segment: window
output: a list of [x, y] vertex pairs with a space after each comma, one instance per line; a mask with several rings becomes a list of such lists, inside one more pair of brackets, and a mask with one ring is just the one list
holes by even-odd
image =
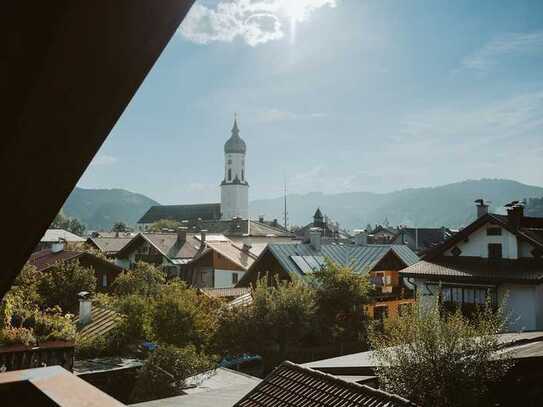
[[238, 280], [239, 278], [237, 273], [232, 273], [232, 284], [234, 285], [238, 283]]
[[374, 319], [376, 320], [380, 320], [382, 321], [388, 317], [388, 307], [386, 306], [376, 306], [374, 309]]
[[232, 172], [230, 168], [228, 170], [228, 181], [231, 181], [232, 177]]
[[487, 236], [500, 236], [502, 233], [502, 229], [499, 227], [490, 227], [488, 228], [487, 229]]
[[102, 276], [102, 287], [106, 288], [107, 286], [107, 273], [103, 273]]
[[459, 256], [462, 252], [459, 248], [455, 246], [452, 250], [451, 252], [453, 255], [454, 256]]
[[241, 176], [243, 182], [244, 180], [244, 170], [242, 168]]
[[486, 303], [487, 296], [491, 294], [487, 288], [475, 287], [442, 287], [441, 292], [441, 301], [444, 303], [452, 303], [460, 305], [463, 304], [482, 305]]
[[501, 244], [491, 243], [492, 244], [488, 244], [488, 258], [495, 259], [502, 258], [502, 246]]

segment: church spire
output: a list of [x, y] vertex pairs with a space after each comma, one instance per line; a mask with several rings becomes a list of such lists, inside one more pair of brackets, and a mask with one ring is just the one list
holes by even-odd
[[237, 113], [234, 113], [234, 121], [233, 126], [231, 132], [232, 130], [232, 135], [237, 136], [239, 136], [239, 130], [237, 122]]

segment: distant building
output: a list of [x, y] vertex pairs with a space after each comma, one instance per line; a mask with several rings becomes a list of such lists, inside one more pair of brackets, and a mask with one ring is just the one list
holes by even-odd
[[308, 241], [310, 237], [310, 231], [315, 228], [320, 229], [322, 237], [328, 240], [345, 240], [351, 238], [346, 232], [341, 230], [338, 223], [333, 221], [322, 214], [320, 208], [317, 208], [313, 216], [313, 222], [306, 225], [295, 232], [297, 238], [301, 240]]
[[217, 221], [217, 220], [230, 221], [235, 218], [239, 218], [245, 220], [249, 219], [248, 200], [248, 193], [249, 185], [246, 178], [246, 143], [240, 136], [237, 118], [235, 118], [230, 137], [224, 145], [224, 172], [223, 179], [220, 185], [221, 203], [215, 203], [180, 205], [159, 205], [151, 207], [140, 219], [137, 223], [140, 230], [146, 230], [154, 223], [160, 220], [165, 219], [189, 223]]
[[81, 251], [65, 250], [62, 242], [54, 244], [50, 249], [46, 249], [33, 253], [28, 260], [28, 263], [34, 266], [39, 271], [46, 272], [60, 262], [78, 261], [83, 266], [93, 268], [97, 282], [97, 290], [108, 290], [114, 280], [123, 270], [123, 268], [102, 258], [96, 256], [89, 252]]
[[102, 253], [106, 256], [112, 258], [127, 244], [136, 236], [132, 233], [117, 233], [117, 236], [102, 236], [102, 233], [98, 236], [92, 236], [87, 239], [86, 243], [91, 247], [97, 250]]
[[446, 306], [459, 307], [466, 313], [471, 313], [489, 298], [496, 305], [505, 305], [510, 314], [508, 329], [512, 331], [527, 330], [543, 330], [543, 218], [525, 217], [523, 206], [515, 202], [508, 205], [507, 215], [501, 215], [485, 212], [482, 201], [478, 206], [478, 219], [427, 253], [423, 260], [399, 272], [419, 294], [424, 306], [429, 306], [437, 297]]
[[51, 248], [53, 245], [62, 241], [73, 244], [84, 244], [86, 240], [77, 235], [63, 229], [48, 229], [45, 233], [40, 240], [40, 242], [36, 247], [35, 251]]
[[396, 235], [391, 242], [393, 244], [404, 244], [417, 253], [421, 254], [430, 249], [438, 245], [453, 235], [451, 230], [444, 227], [438, 228], [415, 228], [401, 227]]

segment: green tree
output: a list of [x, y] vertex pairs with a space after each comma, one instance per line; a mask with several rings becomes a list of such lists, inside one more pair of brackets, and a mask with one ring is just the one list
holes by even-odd
[[55, 217], [53, 221], [50, 226], [50, 228], [55, 229], [63, 229], [80, 236], [84, 234], [86, 227], [78, 219], [74, 218], [66, 217], [61, 210]]
[[82, 291], [94, 291], [97, 284], [94, 269], [85, 267], [80, 264], [78, 260], [71, 260], [57, 263], [46, 272], [40, 280], [38, 287], [38, 292], [43, 299], [44, 305], [48, 307], [59, 305], [64, 311], [73, 312], [77, 310], [78, 306], [78, 293]]
[[115, 279], [112, 285], [113, 292], [117, 295], [124, 296], [134, 294], [149, 296], [153, 296], [158, 294], [166, 279], [164, 272], [149, 263], [141, 262], [137, 262], [133, 270], [129, 270], [122, 273]]
[[404, 316], [385, 325], [385, 333], [380, 333], [378, 329], [371, 332], [370, 339], [380, 366], [376, 371], [380, 384], [387, 390], [400, 395], [424, 407], [486, 406], [493, 405], [488, 391], [490, 385], [500, 380], [513, 364], [499, 354], [500, 345], [496, 334], [502, 331], [505, 320], [502, 311], [494, 312], [490, 306], [483, 307], [472, 319], [466, 319], [459, 311], [448, 315], [437, 302], [428, 310], [416, 305]]
[[160, 232], [166, 229], [171, 230], [175, 230], [183, 225], [181, 223], [174, 220], [168, 219], [160, 219], [152, 224], [149, 228], [148, 230], [151, 232]]
[[169, 345], [160, 345], [146, 361], [138, 376], [132, 395], [132, 402], [140, 402], [179, 395], [184, 387], [186, 379], [190, 377], [213, 369], [216, 365], [214, 359], [197, 351], [195, 347], [191, 346], [180, 348]]
[[113, 224], [112, 228], [112, 232], [126, 232], [130, 231], [130, 228], [123, 222], [117, 222]]
[[320, 326], [324, 337], [332, 341], [365, 341], [366, 333], [366, 321], [363, 306], [370, 302], [371, 286], [367, 277], [361, 273], [356, 273], [349, 267], [339, 266], [332, 262], [327, 260], [324, 268], [314, 274], [314, 281], [316, 289], [316, 300], [319, 311]]
[[221, 315], [216, 342], [219, 351], [232, 356], [249, 352], [269, 356], [268, 360], [271, 364], [285, 359], [290, 349], [308, 343], [308, 339], [315, 333], [317, 310], [314, 289], [300, 282], [277, 282], [275, 287], [267, 287], [262, 280], [257, 285], [253, 292], [253, 303], [247, 306], [230, 310], [226, 309]]
[[217, 302], [203, 295], [198, 295], [196, 290], [188, 288], [183, 282], [175, 281], [163, 286], [155, 301], [151, 322], [154, 334], [159, 342], [171, 344], [180, 347], [193, 344], [200, 350], [205, 349], [210, 343], [217, 326], [217, 313], [218, 309]]

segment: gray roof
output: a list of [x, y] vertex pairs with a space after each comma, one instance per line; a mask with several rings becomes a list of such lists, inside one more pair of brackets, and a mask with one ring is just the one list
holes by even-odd
[[231, 407], [246, 394], [259, 384], [261, 380], [252, 376], [225, 368], [221, 367], [213, 371], [187, 379], [187, 384], [194, 386], [183, 391], [188, 394], [179, 396], [135, 404], [135, 406], [144, 407], [206, 407], [210, 406], [215, 407]]
[[207, 204], [168, 205], [160, 205], [152, 206], [140, 219], [137, 223], [142, 224], [149, 224], [164, 219], [174, 220], [180, 222], [187, 220], [195, 220], [199, 219], [206, 220], [212, 220], [219, 219], [221, 212], [220, 203], [209, 203]]
[[102, 252], [106, 254], [111, 255], [116, 254], [120, 250], [133, 239], [134, 236], [112, 237], [92, 237], [88, 238], [87, 242], [93, 244]]
[[63, 229], [48, 229], [42, 237], [40, 241], [43, 242], [58, 242], [60, 238], [68, 242], [84, 242], [85, 240], [77, 235]]
[[416, 263], [419, 259], [415, 253], [405, 245], [366, 245], [362, 246], [358, 245], [322, 244], [320, 251], [315, 250], [311, 244], [299, 243], [301, 244], [280, 244], [270, 243], [268, 249], [278, 261], [285, 271], [292, 275], [303, 276], [304, 274], [293, 257], [298, 257], [309, 258], [310, 264], [314, 264], [311, 258], [318, 264], [322, 263], [322, 258], [327, 258], [337, 264], [352, 267], [355, 272], [368, 272], [387, 254], [392, 251], [408, 266]]
[[453, 257], [449, 258], [443, 257], [433, 261], [421, 261], [400, 271], [400, 274], [405, 277], [420, 277], [442, 281], [481, 281], [497, 283], [500, 282], [510, 282], [543, 283], [543, 261], [521, 261], [524, 259], [512, 260], [504, 259], [492, 261], [484, 258]]

